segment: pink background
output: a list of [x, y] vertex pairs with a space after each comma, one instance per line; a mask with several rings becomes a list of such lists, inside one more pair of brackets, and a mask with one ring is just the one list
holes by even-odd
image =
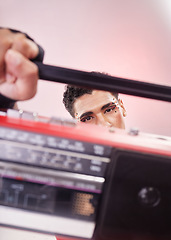
[[[13, 28], [26, 32], [38, 42], [46, 51], [44, 63], [87, 71], [97, 71], [106, 72], [112, 75], [161, 84], [171, 85], [171, 1], [169, 0], [145, 0], [141, 1], [135, 0], [51, 0], [47, 1], [43, 0], [32, 0], [28, 1], [18, 0], [8, 0], [0, 2], [0, 18], [1, 26]], [[131, 127], [137, 127], [144, 132], [171, 136], [171, 108], [169, 103], [128, 96], [122, 96], [128, 115], [126, 121], [127, 130]], [[62, 98], [64, 85], [39, 80], [38, 93], [34, 99], [24, 102], [18, 104], [20, 108], [30, 111], [35, 111], [44, 116], [58, 116], [71, 118], [62, 105]]]

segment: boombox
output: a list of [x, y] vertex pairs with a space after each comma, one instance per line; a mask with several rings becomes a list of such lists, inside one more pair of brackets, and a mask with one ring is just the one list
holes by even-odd
[[6, 114], [1, 112], [0, 124], [0, 225], [7, 226], [28, 230], [53, 234], [60, 238], [98, 239], [102, 240], [133, 239], [163, 239], [171, 237], [171, 138], [140, 133], [133, 129], [128, 132], [114, 128], [107, 129], [98, 126], [82, 124], [77, 124], [73, 121], [54, 118], [48, 119], [39, 117], [31, 113], [12, 110], [8, 110]]
[[[1, 112], [0, 121], [0, 225], [33, 231], [56, 235], [58, 239], [128, 240], [171, 239], [171, 138], [138, 132], [135, 128], [128, 131], [114, 128], [107, 129], [96, 125], [77, 124], [73, 121], [59, 119], [55, 118], [47, 119], [28, 112], [18, 111], [10, 109], [6, 112]], [[115, 90], [122, 93], [167, 101], [171, 101], [171, 88], [152, 84], [99, 75], [49, 66], [38, 63], [40, 79], [74, 84], [111, 91]]]

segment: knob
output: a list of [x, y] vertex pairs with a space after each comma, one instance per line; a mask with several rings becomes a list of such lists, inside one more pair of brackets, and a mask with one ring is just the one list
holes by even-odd
[[145, 187], [141, 189], [138, 194], [138, 199], [141, 205], [143, 205], [149, 207], [153, 207], [157, 206], [160, 202], [161, 198], [160, 195], [160, 191], [159, 193], [158, 189], [151, 187]]

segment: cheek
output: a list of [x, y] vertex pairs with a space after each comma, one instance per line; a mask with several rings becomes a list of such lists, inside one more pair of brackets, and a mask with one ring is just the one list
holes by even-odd
[[121, 113], [118, 109], [116, 113], [115, 111], [113, 115], [112, 113], [109, 117], [108, 115], [108, 119], [112, 125], [113, 126], [119, 128], [125, 128], [124, 121], [122, 113]]

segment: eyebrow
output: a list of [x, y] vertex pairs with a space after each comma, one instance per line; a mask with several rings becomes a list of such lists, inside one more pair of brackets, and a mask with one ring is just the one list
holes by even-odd
[[[86, 116], [93, 114], [93, 113], [94, 112], [91, 111], [83, 113], [80, 117], [80, 119]], [[110, 103], [112, 102], [108, 103], [103, 106], [102, 106], [101, 110], [103, 110], [110, 106], [111, 105], [116, 104], [114, 103]]]
[[93, 112], [87, 112], [83, 113], [80, 117], [80, 119], [86, 116], [93, 114]]
[[108, 103], [103, 106], [102, 106], [101, 110], [103, 110], [110, 106], [112, 104], [113, 105], [115, 103], [110, 103], [112, 102]]

